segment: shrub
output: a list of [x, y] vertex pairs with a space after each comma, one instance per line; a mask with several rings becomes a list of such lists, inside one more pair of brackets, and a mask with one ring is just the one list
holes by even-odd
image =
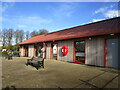
[[2, 51], [2, 55], [3, 57], [7, 55], [8, 54], [5, 50], [3, 53]]
[[13, 55], [19, 57], [20, 55], [19, 56], [19, 51], [13, 51]]

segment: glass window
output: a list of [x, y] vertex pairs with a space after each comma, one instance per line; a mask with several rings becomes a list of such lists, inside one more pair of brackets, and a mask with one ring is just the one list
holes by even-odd
[[85, 62], [85, 41], [78, 41], [80, 42], [75, 42], [75, 47], [76, 45], [75, 49], [76, 47], [76, 52], [75, 50], [76, 54], [76, 62], [86, 63]]

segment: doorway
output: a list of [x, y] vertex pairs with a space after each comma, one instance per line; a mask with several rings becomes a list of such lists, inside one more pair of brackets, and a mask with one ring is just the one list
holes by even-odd
[[51, 46], [51, 50], [52, 56], [51, 54], [51, 59], [56, 60], [57, 60], [57, 57], [58, 45], [57, 43], [52, 43]]
[[107, 59], [106, 57], [107, 61], [107, 66], [110, 67], [116, 68], [120, 68], [120, 65], [119, 67], [120, 64], [119, 65], [120, 62], [120, 61], [118, 61], [120, 57], [120, 55], [118, 55], [120, 50], [120, 46], [119, 48], [120, 44], [120, 37], [119, 39], [117, 38], [115, 39], [107, 39], [106, 42], [106, 53]]
[[76, 63], [85, 64], [85, 41], [77, 41], [74, 43], [75, 47], [75, 61]]
[[28, 49], [28, 45], [26, 45], [25, 47], [24, 45], [25, 51], [25, 57], [28, 57], [28, 52], [29, 54]]

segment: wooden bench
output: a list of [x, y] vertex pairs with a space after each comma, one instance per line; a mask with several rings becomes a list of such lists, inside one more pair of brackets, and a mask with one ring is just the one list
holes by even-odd
[[36, 67], [37, 71], [40, 67], [44, 68], [44, 58], [40, 58], [32, 57], [31, 59], [27, 59], [27, 61], [26, 65], [29, 66], [27, 65], [31, 65], [35, 67]]

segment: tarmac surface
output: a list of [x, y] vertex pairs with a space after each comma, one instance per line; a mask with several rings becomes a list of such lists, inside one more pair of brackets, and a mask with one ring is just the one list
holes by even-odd
[[120, 83], [118, 83], [119, 77], [120, 79], [119, 70], [110, 68], [106, 68], [90, 66], [78, 64], [65, 62], [56, 60], [51, 60], [45, 59], [45, 68], [40, 68], [38, 71], [35, 67], [28, 65], [27, 67], [26, 64], [25, 64], [28, 58], [26, 57], [13, 57], [13, 60], [9, 60], [2, 58], [2, 88], [14, 87], [15, 88], [57, 88], [61, 90], [65, 88], [72, 88], [73, 90], [76, 88], [99, 88], [97, 89], [106, 88], [120, 88]]

